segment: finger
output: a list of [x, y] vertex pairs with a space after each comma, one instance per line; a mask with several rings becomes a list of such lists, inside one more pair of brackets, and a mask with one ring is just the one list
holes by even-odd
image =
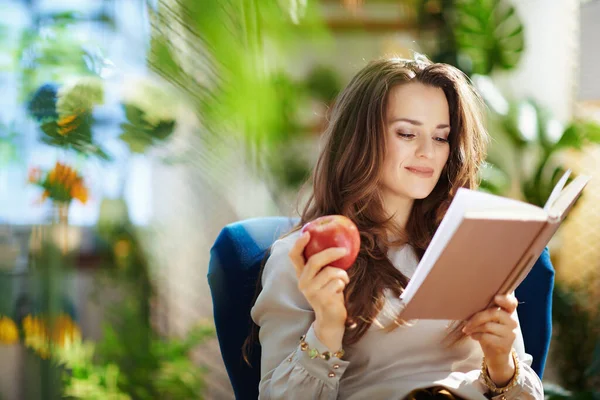
[[471, 335], [471, 338], [479, 342], [482, 347], [488, 347], [500, 348], [509, 347], [509, 343], [505, 339], [493, 334], [487, 333], [478, 333]]
[[469, 331], [478, 326], [484, 324], [488, 322], [496, 322], [502, 324], [511, 326], [515, 325], [516, 328], [516, 321], [512, 319], [511, 314], [499, 307], [488, 309], [474, 315], [467, 323], [464, 328], [464, 331]]
[[505, 326], [510, 330], [514, 330], [518, 327], [518, 323], [511, 315], [506, 312], [502, 310], [492, 310], [492, 312], [487, 312], [479, 318], [468, 322], [464, 327], [463, 332], [468, 333], [481, 329], [480, 327], [487, 324], [493, 323]]
[[305, 232], [297, 239], [294, 245], [290, 250], [288, 255], [296, 271], [298, 277], [303, 268], [305, 264], [303, 253], [305, 248], [308, 243], [310, 239], [310, 232]]
[[507, 340], [514, 340], [515, 336], [514, 329], [510, 326], [497, 323], [493, 322], [487, 322], [476, 327], [470, 330], [465, 332], [467, 335], [472, 336], [476, 334], [480, 334], [485, 333], [494, 335], [503, 338]]
[[322, 288], [332, 280], [335, 279], [340, 279], [346, 286], [349, 282], [349, 278], [347, 273], [344, 269], [328, 266], [322, 269], [313, 279], [311, 285], [318, 289]]
[[333, 247], [324, 250], [311, 256], [303, 269], [301, 279], [309, 281], [324, 267], [341, 258], [347, 254], [348, 250], [343, 247]]
[[346, 285], [342, 280], [338, 279], [334, 279], [330, 281], [322, 288], [323, 295], [324, 294], [328, 296], [331, 296], [331, 294], [336, 294], [343, 293], [343, 291]]
[[492, 334], [484, 333], [477, 333], [470, 337], [479, 343], [486, 357], [504, 353], [509, 353], [511, 348], [512, 348], [513, 342]]
[[496, 304], [510, 314], [512, 314], [516, 309], [518, 305], [518, 302], [515, 296], [511, 294], [507, 294], [509, 295], [497, 295], [494, 299]]

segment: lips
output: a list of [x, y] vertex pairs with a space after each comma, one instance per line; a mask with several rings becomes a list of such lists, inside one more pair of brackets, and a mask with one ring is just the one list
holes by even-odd
[[409, 166], [404, 168], [408, 170], [408, 171], [416, 175], [423, 177], [432, 177], [434, 172], [435, 171], [431, 168], [425, 167]]

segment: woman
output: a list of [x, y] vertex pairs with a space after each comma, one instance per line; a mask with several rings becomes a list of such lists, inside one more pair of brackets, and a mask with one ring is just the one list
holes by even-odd
[[361, 234], [361, 248], [356, 263], [347, 271], [327, 266], [345, 254], [344, 248], [327, 249], [305, 260], [302, 253], [310, 237], [299, 230], [275, 242], [262, 272], [262, 288], [251, 311], [253, 320], [258, 326], [262, 349], [260, 399], [419, 399], [423, 398], [506, 399], [543, 399], [542, 383], [530, 366], [531, 357], [525, 353], [516, 313], [517, 301], [512, 295], [495, 297], [497, 307], [480, 312], [465, 323], [427, 320], [401, 321], [393, 305], [410, 278], [459, 187], [476, 188], [479, 168], [484, 159], [487, 137], [483, 124], [481, 100], [462, 73], [449, 65], [432, 63], [420, 56], [413, 60], [387, 59], [372, 62], [357, 74], [337, 99], [325, 136], [326, 142], [313, 174], [313, 193], [303, 212], [298, 227], [322, 215], [341, 214], [353, 219]]

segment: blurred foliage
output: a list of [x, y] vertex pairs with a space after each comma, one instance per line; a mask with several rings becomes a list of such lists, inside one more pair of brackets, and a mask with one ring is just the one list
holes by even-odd
[[589, 289], [591, 285], [600, 283], [597, 278], [593, 277], [580, 286], [569, 285], [560, 282], [556, 284], [553, 296], [554, 346], [552, 353], [552, 360], [564, 389], [556, 386], [548, 386], [546, 393], [550, 399], [600, 399], [600, 302], [595, 294]]
[[[78, 338], [78, 328], [71, 323], [55, 324], [60, 316], [64, 322], [70, 310], [65, 310], [64, 297], [67, 272], [73, 269], [75, 252], [65, 251], [62, 240], [61, 229], [65, 228], [64, 222], [47, 226], [33, 232], [30, 242], [30, 272], [31, 286], [29, 295], [33, 298], [32, 303], [39, 303], [39, 308], [31, 305], [31, 315], [18, 315], [17, 322], [23, 326], [24, 338], [29, 349], [25, 359], [25, 368], [27, 372], [24, 384], [25, 393], [24, 398], [41, 398], [51, 400], [62, 398], [61, 370], [48, 355], [65, 343], [62, 339], [67, 339], [66, 344], [72, 343], [72, 339]], [[73, 316], [69, 315], [67, 319], [72, 320]], [[25, 310], [20, 308], [18, 314]]]
[[189, 352], [215, 334], [212, 324], [201, 323], [189, 331], [185, 337], [180, 339], [166, 339], [159, 336], [151, 323], [151, 303], [154, 297], [154, 293], [148, 269], [148, 261], [140, 242], [138, 233], [128, 217], [126, 205], [123, 200], [107, 200], [102, 203], [97, 232], [99, 240], [98, 247], [103, 260], [105, 274], [108, 284], [118, 290], [117, 299], [108, 302], [106, 298], [100, 299], [107, 307], [103, 339], [96, 345], [96, 360], [100, 365], [112, 363], [119, 369], [118, 387], [133, 399], [184, 399], [201, 398], [205, 385], [205, 370], [192, 362]]
[[[81, 77], [68, 85], [60, 86], [52, 84], [43, 84], [33, 95], [28, 105], [28, 111], [40, 124], [43, 142], [56, 147], [73, 150], [85, 156], [96, 156], [105, 160], [111, 160], [110, 156], [99, 146], [94, 129], [97, 122], [93, 114], [95, 107], [104, 103], [104, 89], [102, 80], [98, 78]], [[139, 79], [128, 84], [119, 103], [124, 111], [124, 121], [120, 124], [121, 132], [119, 137], [133, 153], [144, 153], [152, 146], [162, 143], [170, 137], [174, 130], [178, 103], [162, 88], [156, 85], [149, 79]]]
[[79, 78], [59, 88], [57, 92], [56, 110], [59, 119], [78, 114], [83, 111], [87, 111], [91, 112], [96, 105], [100, 105], [104, 103], [104, 82], [98, 77], [79, 77]]
[[111, 363], [100, 365], [93, 362], [94, 348], [94, 342], [78, 342], [73, 344], [70, 348], [58, 351], [55, 357], [58, 364], [65, 370], [63, 373], [63, 397], [67, 399], [96, 400], [112, 399], [115, 400], [129, 400], [132, 398], [118, 388], [117, 384], [120, 376], [120, 372], [117, 366]]
[[584, 120], [573, 120], [565, 126], [551, 115], [550, 111], [534, 100], [530, 99], [508, 102], [488, 78], [481, 76], [474, 76], [473, 81], [489, 107], [488, 127], [494, 140], [490, 147], [486, 166], [482, 172], [482, 188], [496, 194], [508, 195], [542, 207], [548, 198], [554, 186], [566, 170], [561, 155], [570, 150], [580, 150], [586, 145], [600, 142], [600, 124]]
[[278, 146], [290, 133], [285, 130], [287, 101], [294, 93], [285, 96], [286, 101], [281, 101], [281, 91], [293, 88], [282, 86], [280, 70], [285, 66], [285, 55], [294, 48], [298, 40], [309, 41], [316, 48], [326, 36], [324, 24], [317, 12], [315, 2], [263, 0], [208, 0], [200, 2], [193, 0], [158, 0], [158, 6], [152, 13], [152, 31], [151, 50], [149, 59], [150, 67], [185, 94], [193, 105], [199, 119], [212, 138], [218, 139], [224, 135], [240, 138], [247, 151], [247, 155], [255, 165], [260, 165], [261, 150], [269, 151]]
[[338, 94], [342, 88], [342, 83], [339, 74], [332, 68], [322, 65], [316, 65], [309, 73], [306, 79], [305, 84], [309, 94], [315, 98], [328, 104], [332, 104]]
[[123, 131], [120, 137], [129, 147], [130, 151], [134, 153], [143, 153], [151, 146], [168, 138], [173, 131], [175, 124], [175, 120], [161, 121], [154, 124], [148, 121], [145, 112], [133, 105], [123, 105], [127, 121], [120, 124]]
[[18, 143], [18, 138], [19, 136], [13, 123], [8, 126], [0, 123], [0, 168], [9, 164], [12, 163], [18, 162], [20, 154]]
[[41, 85], [47, 82], [58, 82], [66, 77], [75, 76], [96, 75], [97, 71], [95, 66], [103, 64], [99, 58], [100, 54], [90, 45], [89, 40], [82, 40], [75, 32], [80, 21], [75, 13], [59, 13], [61, 14], [48, 15], [22, 31], [18, 46], [14, 50], [13, 58], [19, 63], [13, 66], [19, 69], [20, 99], [24, 100]]
[[[133, 324], [127, 324], [129, 328], [134, 328], [132, 332], [125, 330], [122, 325], [116, 328], [105, 326], [103, 341], [97, 344], [99, 364], [113, 363], [119, 367], [118, 387], [133, 399], [148, 400], [159, 399], [173, 400], [203, 398], [202, 393], [206, 386], [205, 378], [206, 370], [193, 362], [190, 357], [190, 352], [199, 345], [214, 337], [215, 333], [213, 324], [202, 323], [190, 330], [184, 338], [180, 339], [175, 338], [164, 339], [153, 333], [142, 329], [135, 329]], [[150, 335], [149, 346], [142, 351], [140, 346], [135, 345], [135, 339], [141, 337], [136, 335]], [[121, 317], [126, 317], [125, 313], [121, 313]], [[147, 340], [142, 336], [142, 342]], [[131, 345], [136, 346], [132, 350]]]
[[[18, 42], [0, 40], [0, 45], [16, 61], [4, 67], [15, 74], [19, 83], [19, 100], [26, 100], [28, 113], [39, 123], [42, 142], [52, 146], [73, 151], [86, 156], [95, 156], [107, 161], [112, 159], [102, 147], [95, 128], [98, 122], [94, 115], [96, 107], [104, 104], [104, 81], [100, 78], [112, 64], [100, 48], [100, 44], [80, 34], [86, 29], [84, 24], [92, 22], [100, 30], [114, 30], [114, 22], [103, 6], [100, 11], [89, 15], [73, 12], [42, 14], [30, 13], [31, 23], [23, 29], [13, 29], [8, 25], [0, 25], [0, 31], [4, 31]], [[173, 115], [169, 120], [155, 122], [150, 110], [130, 104], [126, 98], [122, 103], [127, 119], [123, 124], [122, 139], [133, 152], [144, 152], [149, 147], [167, 138], [171, 133], [175, 124]], [[158, 102], [166, 96], [155, 90], [152, 94], [147, 92], [148, 85], [139, 79], [139, 90], [145, 91], [146, 103]], [[0, 135], [0, 145], [6, 141]]]
[[509, 70], [516, 67], [524, 50], [524, 28], [514, 8], [508, 0], [422, 0], [419, 6], [419, 23], [421, 30], [434, 29], [437, 33], [437, 51], [431, 56], [434, 61], [449, 63], [456, 66], [469, 75], [474, 73], [481, 74], [489, 74], [496, 69]]
[[513, 6], [507, 0], [456, 0], [455, 4], [456, 16], [454, 31], [459, 52], [468, 57], [471, 63], [473, 73], [482, 74], [490, 74], [495, 68], [507, 70], [515, 68], [524, 50], [524, 28]]

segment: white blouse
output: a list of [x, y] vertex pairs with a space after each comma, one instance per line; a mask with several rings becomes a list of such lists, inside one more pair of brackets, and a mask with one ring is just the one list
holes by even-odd
[[[415, 389], [441, 385], [453, 393], [466, 399], [483, 400], [487, 388], [478, 380], [483, 354], [478, 343], [469, 338], [448, 349], [442, 342], [452, 321], [417, 320], [388, 332], [373, 324], [365, 335], [356, 344], [344, 349], [346, 353], [342, 360], [333, 357], [327, 361], [319, 358], [311, 359], [306, 351], [300, 351], [299, 338], [306, 334], [306, 342], [321, 353], [328, 350], [317, 338], [313, 330], [314, 312], [298, 288], [296, 273], [287, 254], [301, 233], [297, 232], [274, 243], [262, 277], [263, 288], [251, 312], [254, 322], [260, 326], [259, 340], [262, 345], [260, 399], [338, 399], [358, 400], [401, 399]], [[522, 335], [519, 328], [514, 346], [520, 358], [520, 370], [518, 385], [497, 399], [544, 399], [542, 383], [530, 366], [532, 358], [524, 350]], [[407, 245], [389, 252], [388, 256], [397, 269], [410, 278], [419, 262], [412, 248]], [[387, 325], [383, 311], [377, 320]], [[386, 305], [392, 305], [394, 301], [390, 298]]]

